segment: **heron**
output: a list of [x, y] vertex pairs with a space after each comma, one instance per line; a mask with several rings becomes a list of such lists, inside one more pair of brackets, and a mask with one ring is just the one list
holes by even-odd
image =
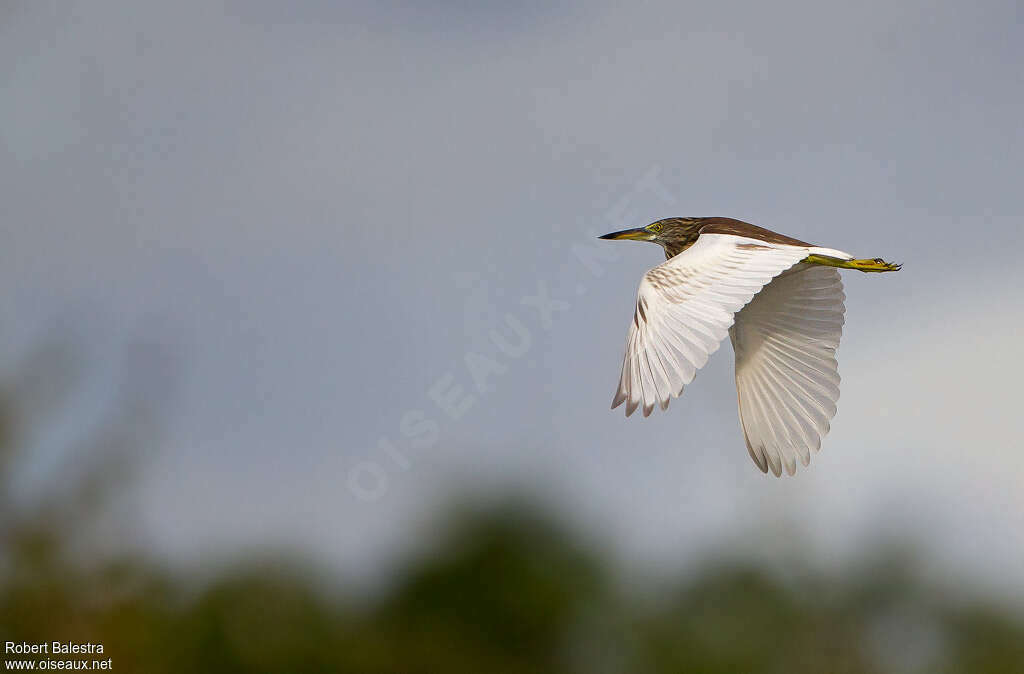
[[850, 269], [868, 273], [898, 271], [903, 266], [875, 258], [855, 258], [844, 251], [816, 246], [743, 221], [722, 217], [671, 217], [641, 227], [604, 234], [601, 239], [647, 241], [662, 246], [667, 260], [646, 272], [640, 282], [634, 313], [627, 335], [624, 361], [611, 409], [624, 404], [627, 417], [639, 408], [646, 418], [656, 406], [666, 411], [671, 398], [678, 397], [729, 334], [734, 351], [739, 416], [748, 453], [763, 473], [794, 475], [798, 462], [808, 467], [812, 453], [818, 452], [837, 409], [840, 379], [836, 357], [845, 318], [845, 297], [839, 269]]

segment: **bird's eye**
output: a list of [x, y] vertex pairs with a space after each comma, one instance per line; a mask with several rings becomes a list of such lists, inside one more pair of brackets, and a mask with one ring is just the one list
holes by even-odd
[[659, 233], [663, 230], [663, 225], [659, 223], [653, 223], [646, 228], [653, 233]]

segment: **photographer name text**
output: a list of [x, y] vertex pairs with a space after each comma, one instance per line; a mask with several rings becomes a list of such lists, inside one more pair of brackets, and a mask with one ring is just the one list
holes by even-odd
[[63, 642], [56, 641], [36, 643], [7, 641], [5, 647], [5, 654], [65, 655], [76, 654], [104, 654], [104, 648], [102, 644]]

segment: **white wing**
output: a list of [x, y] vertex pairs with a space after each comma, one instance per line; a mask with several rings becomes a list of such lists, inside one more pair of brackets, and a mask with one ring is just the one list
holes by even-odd
[[835, 268], [800, 264], [775, 279], [738, 313], [730, 333], [736, 356], [736, 380], [740, 415], [748, 451], [762, 471], [781, 475], [783, 465], [790, 476], [795, 472], [797, 458], [805, 466], [809, 464], [811, 452], [818, 450], [836, 412], [840, 379], [835, 356], [844, 323], [844, 295], [839, 273]]
[[722, 341], [733, 323], [734, 315], [776, 276], [805, 258], [811, 248], [768, 243], [754, 239], [727, 234], [702, 234], [691, 247], [646, 273], [640, 284], [635, 314], [628, 335], [620, 382], [612, 408], [626, 401], [626, 414], [630, 416], [641, 404], [646, 417], [657, 403], [665, 410], [671, 397], [678, 397]]

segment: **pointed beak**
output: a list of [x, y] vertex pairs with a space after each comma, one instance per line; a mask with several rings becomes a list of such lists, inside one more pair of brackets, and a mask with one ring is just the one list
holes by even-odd
[[644, 228], [633, 228], [610, 233], [603, 235], [597, 238], [611, 240], [625, 240], [652, 241], [656, 236]]

